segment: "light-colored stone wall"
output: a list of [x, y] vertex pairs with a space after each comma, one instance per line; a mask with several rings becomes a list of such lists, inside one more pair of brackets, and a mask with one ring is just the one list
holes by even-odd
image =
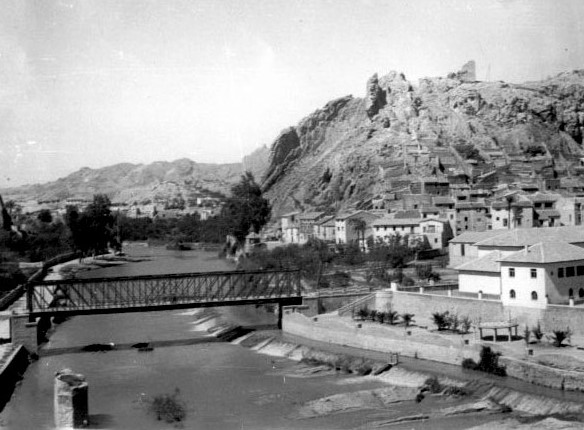
[[476, 272], [472, 272], [459, 272], [459, 290], [463, 292], [477, 293], [481, 290], [483, 294], [492, 294], [497, 295], [501, 294], [501, 284], [500, 273]]
[[406, 338], [404, 333], [404, 339], [397, 339], [387, 335], [388, 328], [376, 323], [359, 323], [346, 318], [332, 322], [327, 321], [326, 316], [310, 318], [298, 313], [290, 313], [284, 315], [282, 330], [287, 333], [300, 336], [318, 341], [343, 345], [376, 351], [402, 354], [407, 356], [453, 364], [460, 365], [465, 358], [471, 358], [475, 361], [479, 359], [479, 349], [472, 345], [465, 345], [461, 340], [455, 348], [452, 344], [443, 346], [430, 344], [422, 339], [416, 340], [414, 336]]

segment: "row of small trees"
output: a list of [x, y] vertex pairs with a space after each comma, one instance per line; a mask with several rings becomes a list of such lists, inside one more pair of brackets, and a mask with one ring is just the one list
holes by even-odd
[[472, 325], [472, 319], [468, 316], [460, 316], [455, 313], [451, 313], [448, 311], [443, 312], [436, 312], [432, 314], [433, 322], [437, 327], [438, 331], [444, 331], [448, 330], [462, 334], [465, 334], [469, 332]]
[[395, 325], [401, 323], [406, 327], [409, 327], [414, 322], [414, 314], [408, 313], [404, 313], [400, 314], [394, 310], [382, 311], [378, 311], [374, 309], [370, 310], [366, 307], [362, 307], [356, 313], [353, 308], [353, 319], [369, 320], [383, 324], [386, 323], [390, 325]]

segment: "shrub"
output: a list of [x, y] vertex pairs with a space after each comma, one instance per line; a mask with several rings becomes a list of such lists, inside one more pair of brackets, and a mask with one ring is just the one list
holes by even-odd
[[150, 400], [148, 402], [148, 411], [155, 415], [158, 420], [162, 420], [168, 423], [179, 422], [184, 420], [186, 416], [186, 406], [183, 401], [179, 398], [180, 392], [178, 388], [176, 388], [173, 394], [163, 394], [155, 396]]
[[528, 325], [526, 325], [524, 331], [523, 336], [524, 334], [524, 343], [525, 341], [526, 346], [530, 344], [531, 331]]
[[483, 346], [480, 355], [480, 360], [476, 369], [481, 371], [494, 374], [500, 376], [506, 376], [506, 371], [504, 367], [499, 365], [498, 361], [501, 354], [498, 352], [494, 352], [491, 348], [487, 346]]
[[478, 366], [477, 364], [473, 359], [469, 358], [465, 358], [462, 362], [462, 366], [464, 369], [477, 370]]
[[542, 332], [540, 321], [538, 321], [537, 325], [532, 330], [532, 332], [535, 337], [537, 341], [541, 341], [544, 335], [543, 330]]
[[551, 337], [552, 340], [555, 347], [561, 347], [563, 342], [570, 339], [571, 335], [571, 331], [569, 327], [567, 327], [566, 330], [553, 330]]
[[375, 321], [377, 317], [377, 312], [378, 314], [377, 310], [373, 309], [374, 310], [371, 310], [369, 314], [369, 319], [370, 317], [371, 321]]
[[465, 316], [461, 319], [460, 324], [460, 332], [461, 334], [465, 334], [469, 332], [472, 325], [472, 321], [469, 316]]
[[405, 314], [401, 314], [401, 318], [405, 326], [405, 327], [409, 327], [414, 321], [413, 317], [416, 315], [409, 313], [403, 313]]
[[415, 285], [415, 281], [411, 278], [405, 275], [404, 275], [402, 279], [402, 285], [405, 286], [411, 286]]
[[443, 392], [444, 395], [458, 397], [466, 396], [470, 394], [469, 390], [468, 389], [464, 387], [452, 386], [447, 386]]
[[369, 315], [369, 311], [367, 307], [363, 307], [365, 308], [360, 308], [358, 312], [357, 311], [357, 315], [361, 320], [365, 320]]
[[436, 324], [438, 331], [441, 331], [445, 330], [449, 328], [449, 313], [450, 312], [447, 311], [443, 312], [436, 312], [432, 314], [434, 324]]
[[385, 312], [379, 311], [381, 312], [377, 312], [377, 321], [382, 324], [384, 323], [387, 314]]
[[457, 314], [452, 314], [447, 317], [447, 320], [448, 328], [453, 331], [457, 331], [459, 327], [460, 321]]
[[387, 322], [391, 325], [394, 325], [396, 322], [398, 318], [398, 314], [399, 315], [397, 311], [389, 310], [386, 314], [386, 318]]
[[426, 379], [422, 388], [422, 390], [426, 390], [432, 393], [438, 393], [443, 392], [444, 388], [436, 376], [432, 376], [432, 377]]

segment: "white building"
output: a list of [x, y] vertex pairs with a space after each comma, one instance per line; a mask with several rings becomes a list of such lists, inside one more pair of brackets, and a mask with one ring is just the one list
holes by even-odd
[[[377, 215], [362, 210], [350, 213], [338, 215], [335, 219], [335, 239], [337, 244], [346, 244], [358, 240], [362, 237], [366, 238], [373, 235], [372, 224], [375, 220], [379, 218]], [[355, 228], [357, 221], [365, 221], [365, 231], [362, 233]]]

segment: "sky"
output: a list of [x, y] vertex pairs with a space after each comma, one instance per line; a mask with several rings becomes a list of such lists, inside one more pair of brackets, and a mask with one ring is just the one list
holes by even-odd
[[262, 145], [270, 146], [281, 130], [296, 123], [328, 101], [349, 94], [362, 98], [367, 80], [374, 72], [382, 75], [392, 70], [403, 71], [408, 79], [447, 75], [472, 58], [477, 62], [477, 79], [519, 82], [542, 79], [564, 71], [584, 68], [584, 0], [139, 0], [0, 0], [0, 188], [54, 180], [84, 167], [98, 168], [122, 162], [143, 163], [170, 161], [185, 157], [201, 163], [233, 163]]

